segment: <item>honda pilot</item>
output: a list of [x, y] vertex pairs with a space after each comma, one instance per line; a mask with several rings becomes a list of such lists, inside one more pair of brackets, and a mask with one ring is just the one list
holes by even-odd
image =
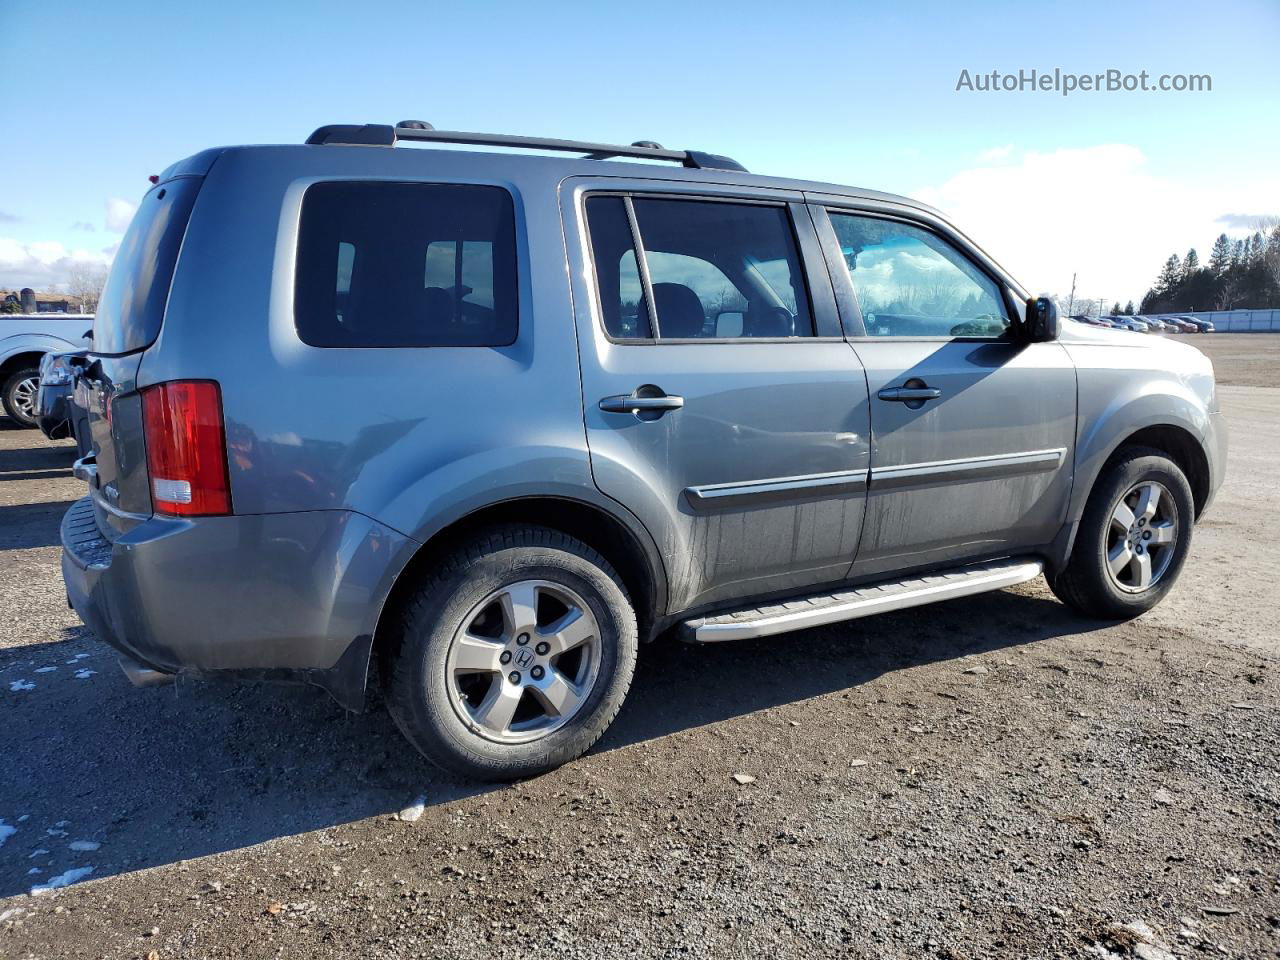
[[1223, 473], [1225, 443], [1210, 361], [1187, 344], [1059, 320], [1054, 303], [1034, 297], [942, 214], [914, 200], [864, 189], [754, 175], [731, 159], [698, 151], [446, 131], [412, 123], [323, 126], [305, 144], [207, 149], [154, 177], [111, 269], [75, 395], [88, 414], [93, 449], [74, 468], [89, 489], [62, 522], [63, 573], [72, 606], [140, 684], [193, 675], [311, 683], [358, 711], [376, 683], [405, 737], [430, 760], [472, 778], [509, 779], [540, 773], [583, 754], [622, 707], [643, 642], [672, 632], [695, 644], [763, 637], [1045, 579], [1067, 606], [1094, 618], [1130, 618], [1148, 610], [1172, 589]]

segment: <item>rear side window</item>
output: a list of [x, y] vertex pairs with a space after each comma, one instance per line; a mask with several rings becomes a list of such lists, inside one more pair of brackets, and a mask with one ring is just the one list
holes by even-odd
[[609, 335], [616, 339], [650, 338], [652, 334], [634, 247], [632, 233], [624, 199], [619, 196], [596, 196], [587, 198], [586, 211], [592, 246], [603, 321]]
[[144, 349], [154, 341], [159, 333], [179, 251], [202, 178], [184, 176], [153, 188], [144, 196], [117, 252], [94, 319], [93, 348], [95, 353], [122, 354]]
[[328, 182], [312, 185], [304, 196], [300, 221], [295, 288], [295, 324], [303, 342], [322, 347], [501, 346], [515, 342], [518, 327], [514, 204], [508, 191], [494, 186], [367, 182]]

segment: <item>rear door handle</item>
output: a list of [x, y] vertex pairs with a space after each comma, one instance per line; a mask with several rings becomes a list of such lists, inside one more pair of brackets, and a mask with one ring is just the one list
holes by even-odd
[[928, 400], [937, 399], [942, 396], [941, 390], [935, 388], [921, 387], [894, 387], [880, 390], [877, 395], [880, 400], [895, 402], [913, 402], [922, 403]]
[[643, 419], [655, 419], [672, 410], [678, 410], [684, 406], [684, 398], [680, 396], [667, 395], [657, 388], [649, 386], [639, 388], [631, 394], [607, 397], [599, 400], [599, 408], [603, 411], [613, 413], [632, 414]]

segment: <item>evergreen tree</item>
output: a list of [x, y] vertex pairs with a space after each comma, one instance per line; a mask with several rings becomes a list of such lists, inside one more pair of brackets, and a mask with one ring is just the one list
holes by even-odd
[[1215, 241], [1212, 248], [1209, 264], [1209, 268], [1215, 276], [1221, 276], [1226, 270], [1229, 265], [1231, 257], [1231, 244], [1226, 234], [1222, 233]]
[[1187, 253], [1183, 263], [1183, 280], [1191, 278], [1200, 267], [1197, 253], [1195, 249], [1191, 248]]
[[1128, 316], [1135, 316], [1135, 307], [1133, 301], [1129, 300], [1126, 305], [1124, 309], [1124, 314]]
[[1182, 271], [1180, 258], [1177, 254], [1173, 254], [1167, 260], [1156, 282], [1155, 291], [1159, 297], [1164, 298], [1172, 296], [1182, 279]]
[[1249, 259], [1249, 263], [1254, 263], [1261, 262], [1266, 250], [1266, 242], [1261, 231], [1257, 231], [1251, 239], [1251, 255]]
[[1111, 315], [1115, 316], [1117, 315], [1121, 315], [1123, 312], [1119, 302], [1115, 302], [1111, 311]]

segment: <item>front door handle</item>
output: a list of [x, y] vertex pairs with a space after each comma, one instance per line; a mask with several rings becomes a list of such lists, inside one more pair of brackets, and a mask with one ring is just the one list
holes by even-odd
[[669, 411], [684, 407], [684, 397], [664, 394], [661, 389], [650, 385], [646, 385], [635, 390], [632, 394], [606, 397], [599, 401], [599, 408], [603, 411], [613, 413], [632, 414], [641, 419], [649, 420], [656, 419]]
[[896, 387], [882, 389], [877, 393], [878, 398], [885, 401], [900, 402], [924, 401], [940, 398], [942, 394], [941, 390], [935, 388], [921, 387]]

